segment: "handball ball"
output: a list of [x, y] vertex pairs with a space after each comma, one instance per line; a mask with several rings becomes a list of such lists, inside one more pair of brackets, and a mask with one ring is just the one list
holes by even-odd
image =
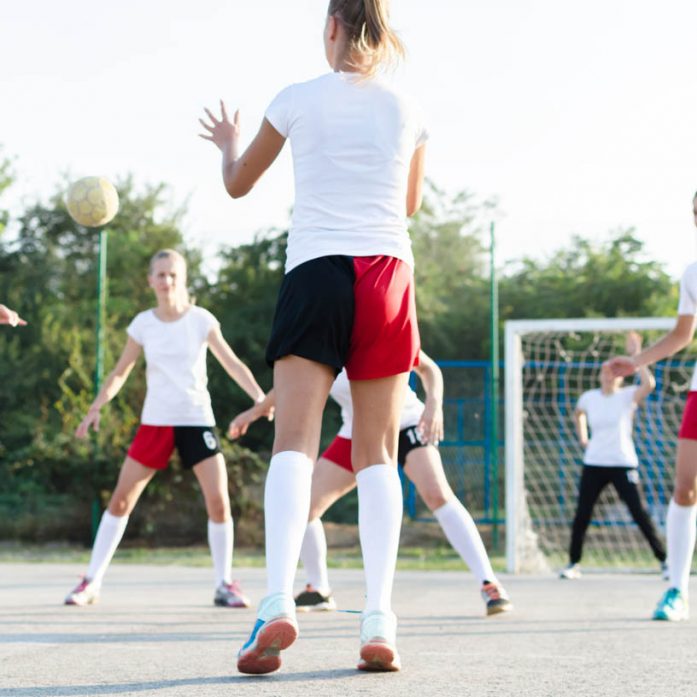
[[93, 176], [83, 178], [73, 183], [68, 190], [66, 197], [66, 203], [68, 211], [73, 220], [84, 227], [100, 227], [110, 222], [118, 211], [119, 203], [118, 194], [114, 186], [106, 178]]

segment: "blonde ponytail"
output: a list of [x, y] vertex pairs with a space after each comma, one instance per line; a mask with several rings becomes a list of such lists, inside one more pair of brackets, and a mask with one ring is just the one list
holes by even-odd
[[389, 24], [388, 0], [330, 0], [328, 14], [336, 17], [343, 25], [348, 35], [348, 58], [352, 66], [367, 76], [373, 75], [380, 65], [395, 63], [405, 54], [404, 45]]

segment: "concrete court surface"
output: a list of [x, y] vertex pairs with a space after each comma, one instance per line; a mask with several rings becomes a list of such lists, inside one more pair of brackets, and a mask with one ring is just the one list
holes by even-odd
[[[551, 696], [672, 696], [695, 694], [697, 678], [697, 619], [678, 624], [652, 622], [647, 619], [664, 586], [657, 575], [589, 575], [577, 581], [561, 581], [553, 577], [502, 577], [515, 603], [511, 615], [483, 618], [483, 605], [471, 575], [455, 572], [397, 572], [394, 607], [400, 618], [398, 642], [404, 669], [396, 674], [367, 674], [356, 672], [359, 615], [345, 612], [300, 614], [301, 637], [286, 653], [281, 672], [268, 676], [242, 676], [235, 671], [235, 654], [253, 625], [254, 611], [213, 607], [210, 570], [177, 566], [114, 565], [108, 572], [100, 604], [85, 608], [67, 607], [60, 604], [82, 568], [72, 564], [0, 564], [0, 697], [127, 696], [208, 696], [409, 695], [415, 697], [442, 695]], [[335, 593], [340, 609], [360, 609], [363, 589], [361, 570], [331, 570]], [[262, 569], [239, 569], [235, 572], [254, 601], [264, 593]]]

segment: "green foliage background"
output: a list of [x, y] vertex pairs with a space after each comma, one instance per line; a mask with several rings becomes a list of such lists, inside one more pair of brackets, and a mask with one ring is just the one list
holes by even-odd
[[[92, 399], [95, 346], [95, 316], [97, 233], [74, 225], [67, 213], [58, 190], [49, 202], [34, 202], [18, 213], [0, 209], [0, 302], [18, 310], [30, 323], [23, 329], [0, 328], [0, 530], [0, 539], [89, 541], [89, 508], [95, 496], [105, 505], [138, 420], [145, 389], [143, 369], [135, 369], [126, 386], [105, 411], [97, 440], [83, 443], [71, 436]], [[263, 357], [285, 255], [286, 233], [275, 229], [259, 232], [252, 243], [220, 249], [217, 277], [204, 275], [200, 249], [186, 241], [182, 232], [184, 209], [172, 206], [165, 185], [138, 187], [129, 176], [117, 183], [121, 202], [120, 213], [109, 227], [106, 371], [113, 365], [125, 342], [125, 328], [136, 313], [152, 305], [153, 299], [146, 283], [147, 260], [161, 247], [176, 247], [188, 258], [191, 295], [220, 319], [227, 340], [268, 390], [272, 377]], [[416, 259], [417, 299], [424, 350], [437, 359], [487, 358], [489, 313], [487, 256], [484, 233], [495, 203], [479, 201], [467, 192], [452, 197], [430, 184], [422, 211], [412, 220], [411, 231]], [[642, 245], [631, 230], [619, 230], [600, 245], [577, 236], [568, 247], [543, 260], [532, 256], [500, 270], [501, 321], [511, 318], [606, 316], [672, 314], [676, 300], [676, 286], [660, 264], [645, 258]], [[195, 479], [175, 466], [154, 479], [129, 523], [128, 539], [154, 544], [188, 544], [204, 540], [205, 512]], [[259, 543], [261, 527], [261, 484], [272, 436], [272, 424], [259, 424], [238, 444], [225, 444], [238, 542]], [[209, 364], [209, 384], [218, 421], [223, 428], [232, 416], [248, 406], [249, 400], [212, 359]], [[347, 499], [333, 510], [334, 520], [355, 520], [355, 500]], [[0, 158], [0, 194], [12, 184], [12, 162]], [[330, 406], [325, 417], [325, 439], [331, 438], [338, 427], [338, 410]]]

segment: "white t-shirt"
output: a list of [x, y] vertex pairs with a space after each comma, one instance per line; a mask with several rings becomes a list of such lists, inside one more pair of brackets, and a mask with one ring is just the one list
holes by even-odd
[[[685, 270], [681, 278], [680, 287], [678, 311], [678, 315], [697, 315], [697, 262], [689, 265]], [[690, 391], [697, 391], [697, 365], [690, 384]]]
[[[343, 438], [352, 439], [352, 431], [353, 409], [350, 385], [345, 369], [339, 373], [330, 390], [330, 396], [341, 406], [342, 425], [337, 435]], [[406, 428], [417, 425], [423, 413], [425, 406], [411, 387], [407, 386], [404, 405], [400, 417], [400, 431]]]
[[590, 439], [584, 454], [584, 464], [598, 466], [614, 466], [637, 467], [639, 463], [633, 440], [633, 417], [637, 406], [634, 399], [638, 386], [622, 387], [611, 395], [604, 395], [601, 389], [590, 390], [582, 394], [578, 401], [576, 409], [585, 412], [590, 430]]
[[291, 85], [278, 94], [266, 111], [265, 117], [281, 135], [290, 139], [294, 164], [295, 198], [287, 250], [286, 272], [311, 259], [334, 254], [353, 256], [389, 255], [400, 259], [413, 266], [411, 243], [407, 233], [406, 202], [409, 168], [414, 151], [429, 138], [420, 112], [409, 99], [377, 78], [358, 80], [354, 73], [333, 72], [306, 82]]
[[208, 346], [207, 338], [211, 329], [220, 325], [215, 317], [203, 308], [192, 306], [177, 321], [165, 322], [158, 319], [152, 309], [139, 313], [127, 328], [128, 335], [142, 346], [145, 353], [147, 389], [141, 419], [142, 424], [157, 426], [214, 426], [215, 422], [207, 387], [206, 355]]

